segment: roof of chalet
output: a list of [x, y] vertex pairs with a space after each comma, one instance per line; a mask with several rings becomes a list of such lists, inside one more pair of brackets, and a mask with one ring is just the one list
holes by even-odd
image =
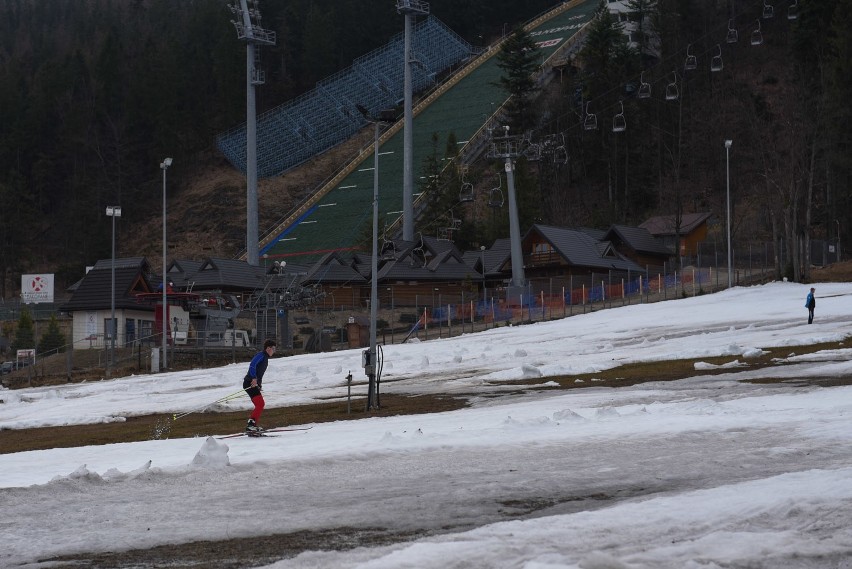
[[469, 265], [455, 247], [446, 247], [430, 258], [425, 258], [413, 250], [397, 259], [385, 261], [379, 270], [379, 280], [438, 281], [453, 281], [462, 280], [468, 277], [474, 278], [478, 276], [476, 270]]
[[166, 272], [168, 280], [175, 284], [174, 286], [181, 289], [188, 288], [192, 282], [192, 277], [199, 269], [204, 261], [192, 260], [173, 260], [167, 267]]
[[[263, 288], [265, 281], [265, 271], [263, 267], [250, 265], [245, 261], [232, 259], [208, 258], [200, 262], [193, 272], [185, 274], [186, 280], [186, 286], [192, 286], [193, 291], [198, 290], [210, 290], [214, 289], [236, 291], [250, 291]], [[193, 262], [182, 261], [187, 267], [191, 267]]]
[[364, 275], [359, 272], [357, 268], [357, 259], [344, 257], [336, 252], [331, 252], [326, 254], [309, 269], [304, 280], [308, 283], [321, 283], [325, 282], [361, 284], [367, 281]]
[[[479, 273], [467, 263], [457, 248], [450, 242], [428, 237], [409, 242], [400, 240], [388, 241], [383, 244], [385, 250], [379, 252], [378, 267], [379, 280], [427, 280], [435, 281], [460, 280], [466, 277], [476, 277]], [[372, 258], [368, 255], [360, 254], [348, 256], [332, 252], [325, 255], [309, 270], [305, 282], [316, 283], [328, 282], [362, 284], [370, 280]]]
[[622, 257], [612, 246], [608, 241], [598, 241], [587, 232], [580, 230], [575, 230], [535, 224], [530, 228], [524, 241], [533, 233], [537, 233], [549, 242], [559, 254], [572, 266], [603, 270], [642, 271], [641, 267], [635, 263]]
[[494, 241], [490, 248], [486, 248], [484, 252], [481, 250], [473, 250], [465, 251], [462, 256], [465, 261], [470, 267], [474, 269], [477, 275], [481, 276], [482, 272], [483, 256], [486, 271], [486, 275], [493, 273], [509, 259], [511, 246], [509, 238], [502, 238]]
[[576, 230], [584, 233], [588, 235], [594, 239], [600, 241], [604, 241], [606, 238], [607, 230], [585, 227], [581, 227]]
[[[675, 235], [676, 223], [676, 216], [673, 215], [661, 216], [652, 217], [638, 226], [647, 230], [654, 236], [670, 236]], [[703, 213], [686, 213], [681, 216], [680, 235], [687, 235], [697, 228], [713, 215], [710, 213], [705, 212]]]
[[[78, 283], [70, 299], [60, 306], [60, 310], [71, 312], [87, 310], [102, 310], [112, 306], [112, 259], [98, 261]], [[115, 306], [119, 309], [152, 310], [153, 308], [137, 302], [136, 293], [153, 293], [155, 289], [151, 281], [150, 267], [144, 257], [115, 259]]]
[[614, 225], [606, 232], [605, 239], [611, 241], [620, 240], [636, 252], [664, 257], [671, 257], [671, 252], [662, 242], [657, 239], [645, 228], [619, 225]]

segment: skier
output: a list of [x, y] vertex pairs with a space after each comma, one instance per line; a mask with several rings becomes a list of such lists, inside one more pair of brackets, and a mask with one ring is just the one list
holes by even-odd
[[265, 405], [263, 397], [261, 393], [263, 376], [267, 368], [269, 359], [276, 349], [276, 342], [271, 339], [267, 339], [263, 345], [263, 350], [257, 353], [250, 362], [249, 368], [243, 382], [243, 387], [249, 396], [254, 405], [254, 409], [251, 414], [246, 427], [246, 434], [249, 436], [261, 436], [262, 429], [257, 425]]
[[815, 300], [814, 296], [815, 288], [812, 287], [809, 293], [806, 298], [805, 306], [808, 310], [809, 317], [808, 318], [808, 324], [813, 323], [815, 304]]

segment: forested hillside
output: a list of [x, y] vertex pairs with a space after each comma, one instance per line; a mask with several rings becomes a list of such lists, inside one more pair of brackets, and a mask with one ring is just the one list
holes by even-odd
[[[215, 151], [214, 135], [245, 120], [245, 47], [236, 37], [226, 0], [0, 0], [0, 265], [3, 299], [16, 295], [21, 272], [57, 272], [57, 288], [79, 279], [85, 265], [109, 256], [111, 235], [105, 205], [122, 205], [117, 244], [120, 255], [147, 255], [159, 261], [162, 177], [159, 164], [166, 155], [175, 158], [169, 172], [169, 233], [182, 255], [199, 257], [207, 251], [233, 256], [244, 244], [237, 228], [244, 217], [244, 183]], [[596, 20], [580, 73], [567, 72], [537, 103], [533, 125], [539, 134], [564, 134], [571, 155], [568, 164], [521, 166], [525, 220], [605, 226], [612, 222], [634, 223], [649, 213], [719, 209], [724, 197], [725, 139], [732, 139], [732, 187], [736, 189], [739, 214], [737, 232], [777, 227], [777, 234], [836, 236], [836, 231], [852, 232], [849, 175], [850, 81], [852, 0], [799, 0], [800, 19], [788, 22], [780, 5], [776, 19], [763, 21], [765, 44], [751, 47], [747, 37], [760, 15], [762, 1], [630, 0], [640, 6], [658, 7], [663, 52], [659, 61], [644, 60], [623, 44], [615, 22]], [[393, 1], [317, 0], [262, 0], [263, 26], [278, 32], [278, 45], [262, 50], [267, 82], [258, 92], [258, 111], [283, 103], [403, 30]], [[484, 45], [556, 2], [549, 0], [433, 0], [432, 12], [473, 44]], [[643, 105], [625, 86], [637, 86], [642, 69], [658, 97], [675, 74], [684, 96], [675, 104]], [[606, 126], [623, 100], [629, 129], [615, 136], [605, 128], [591, 134], [578, 127], [584, 116], [577, 106], [578, 92]], [[688, 75], [682, 71], [687, 45], [702, 58], [703, 70]], [[261, 228], [284, 213], [261, 196]], [[720, 44], [726, 61], [723, 73], [709, 73], [706, 66]], [[285, 193], [304, 193], [319, 181], [304, 177], [282, 188]], [[742, 31], [739, 44], [723, 43], [730, 16]]]
[[[120, 255], [139, 255], [146, 236], [139, 230], [145, 223], [152, 242], [161, 243], [155, 219], [161, 210], [161, 160], [168, 155], [175, 159], [169, 173], [169, 202], [191, 190], [192, 182], [212, 166], [223, 166], [214, 149], [214, 135], [245, 120], [245, 46], [237, 39], [226, 0], [0, 0], [0, 270], [5, 276], [1, 296], [15, 295], [21, 272], [42, 270], [57, 271], [58, 287], [81, 277], [84, 266], [109, 255], [111, 233], [105, 205], [121, 205], [124, 213], [117, 230]], [[345, 0], [265, 0], [260, 4], [264, 27], [277, 31], [278, 45], [262, 50], [267, 83], [258, 93], [258, 111], [275, 106], [313, 86], [315, 82], [382, 44], [402, 29], [402, 17], [397, 14], [392, 0], [381, 2]], [[503, 25], [531, 17], [552, 2], [535, 0], [519, 4], [508, 0], [465, 2], [438, 0], [430, 4], [443, 21], [478, 45], [502, 32]], [[244, 189], [236, 188], [233, 196], [197, 196], [193, 214], [214, 236], [218, 227], [204, 210], [207, 200], [222, 202], [221, 215], [244, 216]], [[170, 228], [177, 240], [182, 232], [180, 221]]]

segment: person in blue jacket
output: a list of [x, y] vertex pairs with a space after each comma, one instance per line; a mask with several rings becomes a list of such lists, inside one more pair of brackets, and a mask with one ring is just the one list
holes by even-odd
[[812, 287], [809, 293], [806, 298], [805, 306], [808, 310], [808, 324], [813, 323], [815, 304], [815, 300], [814, 296], [815, 288]]
[[254, 406], [246, 427], [246, 434], [250, 436], [260, 436], [262, 429], [259, 427], [258, 422], [265, 406], [265, 402], [262, 393], [262, 380], [268, 365], [269, 357], [272, 356], [276, 348], [276, 342], [271, 339], [267, 339], [264, 343], [262, 351], [258, 352], [251, 360], [248, 371], [243, 380], [243, 388], [249, 396]]

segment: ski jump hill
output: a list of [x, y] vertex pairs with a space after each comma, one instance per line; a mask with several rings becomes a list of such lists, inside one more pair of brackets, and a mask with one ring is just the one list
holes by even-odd
[[[276, 176], [345, 140], [367, 124], [355, 107], [360, 104], [376, 116], [381, 110], [398, 106], [403, 97], [403, 39], [401, 33], [385, 46], [355, 61], [353, 66], [319, 83], [314, 91], [258, 117], [258, 171], [260, 177]], [[432, 84], [437, 74], [467, 59], [467, 63], [425, 95], [413, 108], [413, 163], [415, 172], [415, 212], [417, 208], [419, 168], [434, 149], [443, 150], [451, 133], [456, 137], [460, 157], [487, 142], [487, 125], [496, 123], [507, 97], [498, 84], [501, 73], [496, 56], [502, 46], [498, 43], [475, 57], [473, 48], [432, 16], [414, 26], [413, 54], [419, 63], [413, 66], [413, 85], [416, 93]], [[374, 149], [372, 143], [260, 238], [259, 251], [262, 256], [309, 264], [329, 253], [355, 250], [372, 218]], [[563, 3], [524, 26], [540, 48], [543, 68], [574, 47], [597, 6], [597, 0], [575, 0]], [[392, 226], [400, 220], [403, 198], [403, 120], [399, 120], [381, 134], [379, 156], [379, 225]], [[245, 172], [245, 124], [217, 137], [218, 147], [236, 167]]]

